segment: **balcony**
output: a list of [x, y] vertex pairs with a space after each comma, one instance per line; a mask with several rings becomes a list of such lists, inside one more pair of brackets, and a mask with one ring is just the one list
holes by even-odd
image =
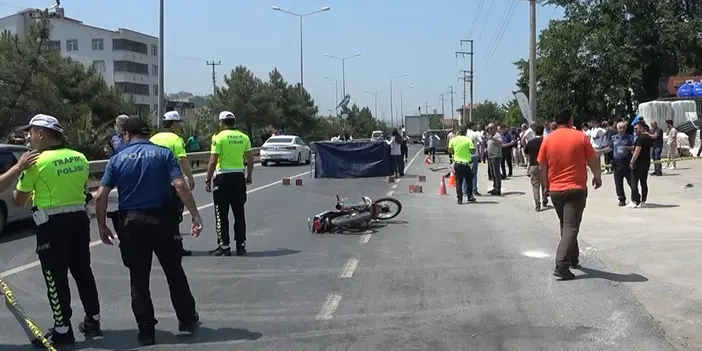
[[152, 81], [148, 75], [139, 74], [127, 72], [113, 72], [113, 78], [114, 82], [119, 83], [119, 82], [132, 83], [148, 84]]
[[144, 54], [136, 53], [129, 51], [114, 51], [112, 57], [114, 61], [129, 61], [141, 63], [145, 63], [151, 62], [148, 60], [149, 56]]

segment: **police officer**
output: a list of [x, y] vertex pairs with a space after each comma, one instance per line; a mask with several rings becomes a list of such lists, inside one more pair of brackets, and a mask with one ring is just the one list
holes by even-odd
[[71, 323], [72, 312], [68, 273], [69, 269], [76, 283], [86, 316], [78, 329], [88, 337], [101, 336], [100, 319], [100, 308], [95, 280], [91, 267], [90, 250], [90, 221], [86, 208], [86, 198], [85, 191], [89, 175], [89, 165], [85, 156], [81, 153], [66, 147], [63, 141], [63, 129], [55, 117], [40, 114], [33, 117], [24, 130], [29, 130], [32, 148], [40, 152], [35, 164], [22, 173], [12, 200], [17, 205], [24, 205], [33, 200], [33, 219], [36, 225], [37, 252], [46, 284], [49, 302], [53, 312], [54, 327], [49, 330], [46, 337], [56, 345], [65, 345], [74, 343], [75, 339]]
[[149, 290], [150, 272], [154, 253], [161, 264], [168, 283], [172, 302], [179, 322], [179, 330], [191, 332], [200, 325], [193, 297], [182, 265], [181, 244], [173, 231], [180, 225], [173, 216], [171, 183], [192, 216], [191, 235], [198, 237], [202, 229], [201, 218], [189, 187], [184, 182], [181, 169], [171, 151], [152, 143], [147, 139], [150, 133], [148, 123], [141, 118], [129, 118], [124, 125], [124, 137], [128, 146], [108, 162], [96, 199], [96, 213], [101, 239], [105, 244], [112, 245], [113, 234], [106, 224], [108, 195], [115, 186], [118, 190], [119, 214], [115, 227], [120, 242], [119, 246], [123, 263], [129, 269], [133, 312], [139, 328], [138, 340], [144, 345], [155, 344], [155, 326], [157, 322]]
[[[170, 149], [173, 153], [181, 167], [182, 171], [188, 179], [190, 190], [194, 190], [195, 184], [191, 167], [187, 158], [184, 140], [177, 134], [182, 132], [182, 121], [178, 111], [170, 111], [165, 113], [163, 123], [166, 130], [155, 135], [149, 140], [155, 144]], [[173, 188], [173, 200], [176, 204], [175, 208], [176, 214], [179, 219], [179, 224], [183, 219], [182, 214], [184, 207], [176, 192]], [[182, 256], [189, 256], [193, 253], [182, 248]], [[177, 233], [179, 234], [179, 228], [176, 228]]]
[[254, 163], [250, 140], [248, 136], [235, 128], [235, 117], [233, 113], [228, 111], [224, 111], [219, 114], [219, 120], [223, 130], [212, 137], [211, 153], [205, 181], [206, 192], [213, 192], [218, 247], [209, 253], [214, 256], [231, 256], [228, 214], [230, 207], [234, 217], [234, 234], [237, 255], [245, 255], [246, 229], [244, 206], [247, 200], [247, 185], [251, 183]]

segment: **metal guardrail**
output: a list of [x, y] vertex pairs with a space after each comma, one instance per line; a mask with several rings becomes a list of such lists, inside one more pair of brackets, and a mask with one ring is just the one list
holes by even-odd
[[[191, 162], [199, 161], [201, 165], [206, 166], [210, 156], [210, 151], [205, 151], [201, 152], [195, 152], [187, 154], [188, 158]], [[107, 164], [108, 160], [99, 160], [95, 161], [91, 161], [89, 162], [91, 174], [104, 172], [104, 170]], [[258, 162], [260, 153], [260, 148], [254, 148], [252, 149], [255, 161]]]

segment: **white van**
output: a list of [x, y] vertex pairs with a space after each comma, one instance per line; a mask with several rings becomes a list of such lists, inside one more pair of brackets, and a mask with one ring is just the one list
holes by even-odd
[[382, 132], [384, 131], [377, 130], [375, 131], [373, 131], [371, 135], [371, 141], [376, 141], [380, 140], [384, 133]]

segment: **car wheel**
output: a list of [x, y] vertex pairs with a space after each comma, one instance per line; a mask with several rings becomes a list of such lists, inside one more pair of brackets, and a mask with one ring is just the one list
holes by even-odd
[[312, 152], [308, 153], [308, 155], [307, 159], [305, 163], [309, 165], [310, 163], [311, 165], [311, 153]]
[[261, 165], [265, 167], [266, 166], [268, 165], [268, 162], [266, 161], [261, 161]]
[[7, 223], [7, 211], [6, 207], [4, 203], [0, 202], [0, 238], [3, 234]]
[[302, 164], [302, 160], [301, 155], [302, 154], [298, 153], [298, 156], [296, 164], [298, 165]]

